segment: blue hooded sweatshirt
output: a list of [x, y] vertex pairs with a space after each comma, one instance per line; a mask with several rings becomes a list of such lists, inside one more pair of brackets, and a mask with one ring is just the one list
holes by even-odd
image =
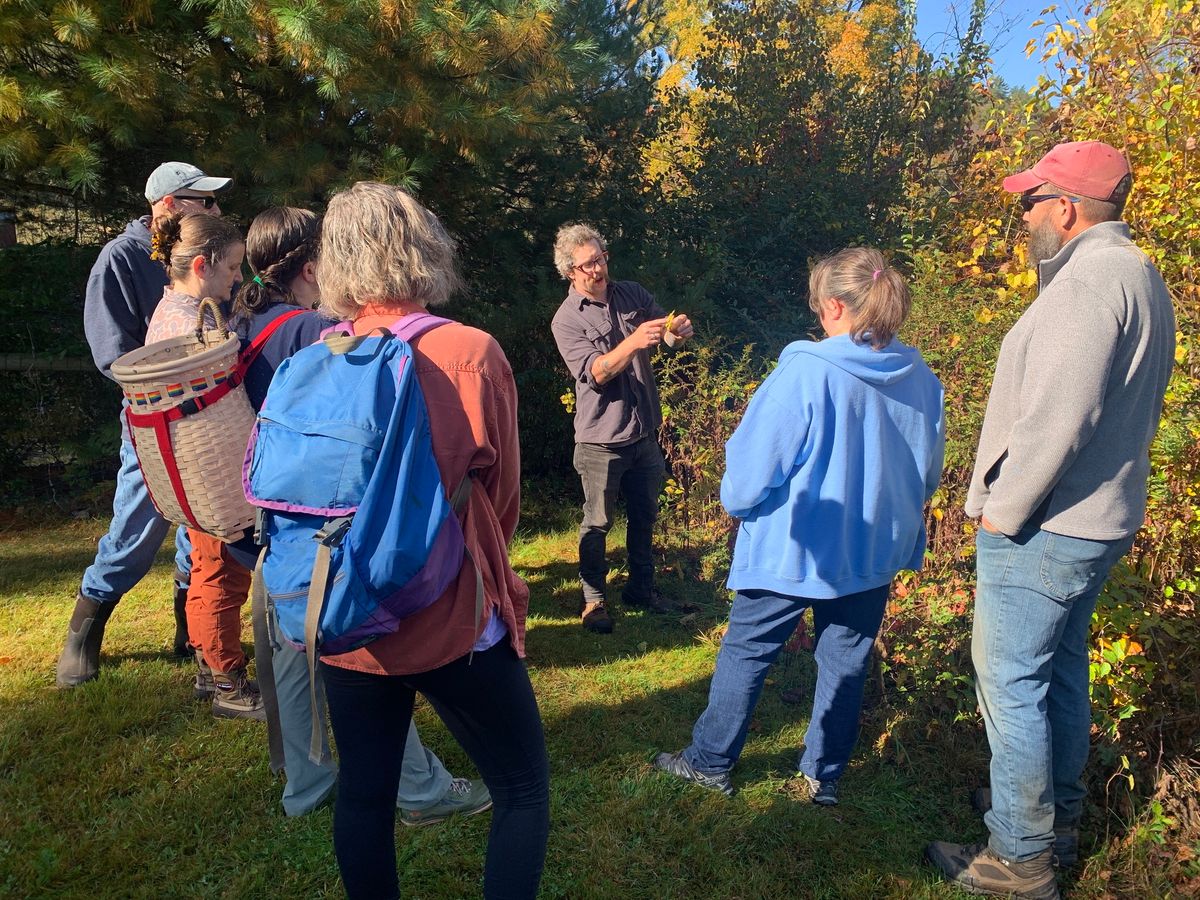
[[163, 266], [151, 258], [150, 218], [146, 216], [130, 222], [123, 233], [105, 245], [92, 269], [86, 286], [84, 308], [84, 329], [97, 369], [111, 379], [112, 362], [125, 353], [143, 346], [149, 322], [169, 281]]
[[944, 391], [916, 349], [894, 340], [879, 352], [842, 335], [818, 342], [796, 341], [784, 349], [778, 365], [753, 396], [742, 421], [726, 445], [726, 472], [721, 483], [721, 500], [729, 514], [741, 520], [727, 587], [736, 590], [760, 589], [807, 599], [834, 599], [888, 584], [899, 570], [921, 567], [926, 541], [923, 508], [939, 483], [944, 455]]

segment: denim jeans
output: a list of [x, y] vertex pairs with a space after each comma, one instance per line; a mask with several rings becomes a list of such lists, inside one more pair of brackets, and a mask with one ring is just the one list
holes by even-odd
[[606, 536], [611, 527], [618, 492], [624, 497], [628, 516], [627, 543], [629, 579], [625, 591], [631, 596], [648, 598], [653, 587], [654, 573], [652, 538], [665, 471], [663, 455], [654, 436], [649, 435], [632, 444], [612, 449], [603, 445], [580, 443], [575, 447], [574, 466], [581, 477], [584, 494], [583, 516], [579, 534], [580, 576], [584, 601], [593, 602], [605, 599], [608, 566], [606, 556]]
[[1109, 541], [1088, 540], [1051, 533], [1032, 527], [1011, 538], [980, 529], [977, 536], [977, 589], [972, 641], [977, 693], [992, 754], [990, 771], [992, 807], [985, 817], [992, 850], [1007, 859], [1024, 862], [1053, 845], [1055, 825], [1077, 825], [1085, 792], [1080, 778], [1088, 756], [1090, 728], [1088, 641], [1090, 623], [1096, 600], [1110, 569], [1130, 548], [1133, 537]]
[[727, 632], [722, 642], [710, 688], [708, 706], [694, 726], [692, 743], [684, 752], [684, 758], [698, 771], [708, 774], [730, 771], [740, 756], [768, 670], [808, 606], [813, 608], [815, 631], [815, 654], [818, 670], [812, 714], [798, 768], [805, 775], [825, 782], [840, 779], [857, 739], [863, 692], [870, 663], [870, 654], [883, 617], [891, 584], [835, 599], [811, 600], [756, 590], [739, 591], [734, 600]]
[[549, 829], [549, 771], [541, 719], [525, 666], [505, 640], [489, 649], [466, 656], [428, 672], [398, 676], [365, 673], [321, 663], [333, 731], [341, 762], [334, 818], [334, 847], [348, 898], [374, 900], [399, 897], [395, 835], [395, 796], [401, 776], [401, 747], [405, 743], [415, 690], [423, 693], [479, 770], [494, 801], [484, 874], [484, 898], [535, 898], [540, 883]]
[[[274, 610], [269, 607], [270, 633], [273, 637], [272, 656], [284, 749], [286, 782], [281, 801], [287, 816], [301, 816], [314, 809], [332, 792], [337, 776], [337, 766], [330, 760], [320, 765], [312, 763], [308, 758], [311, 726], [311, 706], [306, 655], [287, 642], [275, 637], [279, 632]], [[396, 806], [414, 811], [427, 809], [438, 804], [448, 791], [452, 777], [438, 757], [422, 744], [414, 723], [410, 723], [405, 741]], [[328, 747], [323, 754], [328, 760]]]
[[[99, 603], [116, 603], [148, 573], [170, 525], [155, 509], [138, 463], [132, 443], [122, 438], [120, 450], [120, 462], [113, 502], [113, 515], [108, 531], [100, 540], [94, 562], [84, 573], [80, 590], [83, 595]], [[183, 526], [176, 530], [176, 581], [185, 585], [190, 577], [190, 546]]]

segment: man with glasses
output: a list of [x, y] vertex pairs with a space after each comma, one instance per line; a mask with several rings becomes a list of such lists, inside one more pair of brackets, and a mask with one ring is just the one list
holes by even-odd
[[[230, 178], [208, 176], [196, 166], [180, 162], [166, 162], [157, 167], [147, 180], [145, 195], [152, 213], [128, 223], [124, 232], [104, 246], [90, 273], [85, 292], [84, 329], [96, 365], [103, 375], [111, 378], [110, 366], [120, 355], [142, 346], [150, 319], [168, 281], [164, 267], [150, 258], [151, 224], [157, 218], [179, 212], [195, 211], [218, 217], [221, 212], [215, 194], [232, 183]], [[120, 598], [146, 575], [169, 528], [152, 504], [123, 421], [120, 460], [110, 529], [100, 541], [94, 562], [84, 573], [63, 650], [57, 663], [56, 684], [68, 689], [98, 677], [99, 653], [106, 623]], [[190, 575], [189, 548], [183, 528], [176, 535], [175, 653], [190, 659], [185, 609], [187, 581]]]
[[610, 633], [614, 625], [606, 607], [606, 541], [618, 493], [624, 496], [627, 513], [628, 580], [622, 594], [623, 605], [665, 612], [671, 607], [655, 589], [651, 540], [666, 465], [656, 436], [661, 423], [660, 403], [649, 351], [664, 342], [672, 346], [691, 337], [694, 331], [687, 315], [668, 315], [645, 288], [631, 281], [611, 282], [608, 277], [608, 253], [604, 239], [589, 225], [577, 224], [561, 227], [554, 246], [555, 267], [571, 286], [551, 325], [560, 353], [576, 386], [574, 466], [582, 478], [584, 501], [579, 547], [583, 603], [581, 617], [583, 628], [596, 633]]
[[1090, 730], [1088, 638], [1092, 611], [1111, 567], [1129, 550], [1144, 519], [1150, 443], [1157, 427], [1174, 358], [1174, 316], [1167, 288], [1151, 261], [1131, 242], [1129, 226], [1119, 220], [1132, 183], [1125, 157], [1104, 142], [1088, 141], [1057, 145], [1032, 168], [1004, 179], [1004, 190], [1017, 194], [1029, 232], [1029, 259], [1038, 269], [1040, 292], [1003, 341], [988, 402], [966, 506], [967, 515], [977, 518], [977, 587], [972, 646], [978, 698], [992, 753], [990, 790], [976, 793], [990, 833], [989, 842], [967, 846], [937, 841], [926, 849], [927, 857], [951, 879], [973, 892], [1028, 898], [1058, 898], [1054, 866], [1070, 867], [1076, 863]]

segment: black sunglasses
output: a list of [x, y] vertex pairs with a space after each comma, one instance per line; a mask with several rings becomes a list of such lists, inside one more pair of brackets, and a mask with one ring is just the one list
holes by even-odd
[[187, 195], [174, 194], [175, 200], [189, 200], [202, 204], [206, 210], [211, 209], [217, 202], [217, 198], [213, 196]]
[[1068, 199], [1073, 203], [1079, 202], [1079, 198], [1069, 196], [1062, 194], [1045, 194], [1041, 195], [1023, 195], [1017, 200], [1024, 213], [1030, 212], [1037, 203], [1047, 200], [1053, 199], [1064, 198]]

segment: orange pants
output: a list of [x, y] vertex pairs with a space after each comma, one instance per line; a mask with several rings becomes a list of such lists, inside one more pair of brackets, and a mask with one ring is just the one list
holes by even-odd
[[192, 571], [186, 605], [189, 639], [193, 647], [202, 651], [205, 660], [214, 672], [227, 674], [245, 667], [247, 662], [241, 646], [241, 609], [247, 599], [251, 581], [251, 571], [233, 558], [224, 542], [194, 529], [188, 529], [192, 545]]

